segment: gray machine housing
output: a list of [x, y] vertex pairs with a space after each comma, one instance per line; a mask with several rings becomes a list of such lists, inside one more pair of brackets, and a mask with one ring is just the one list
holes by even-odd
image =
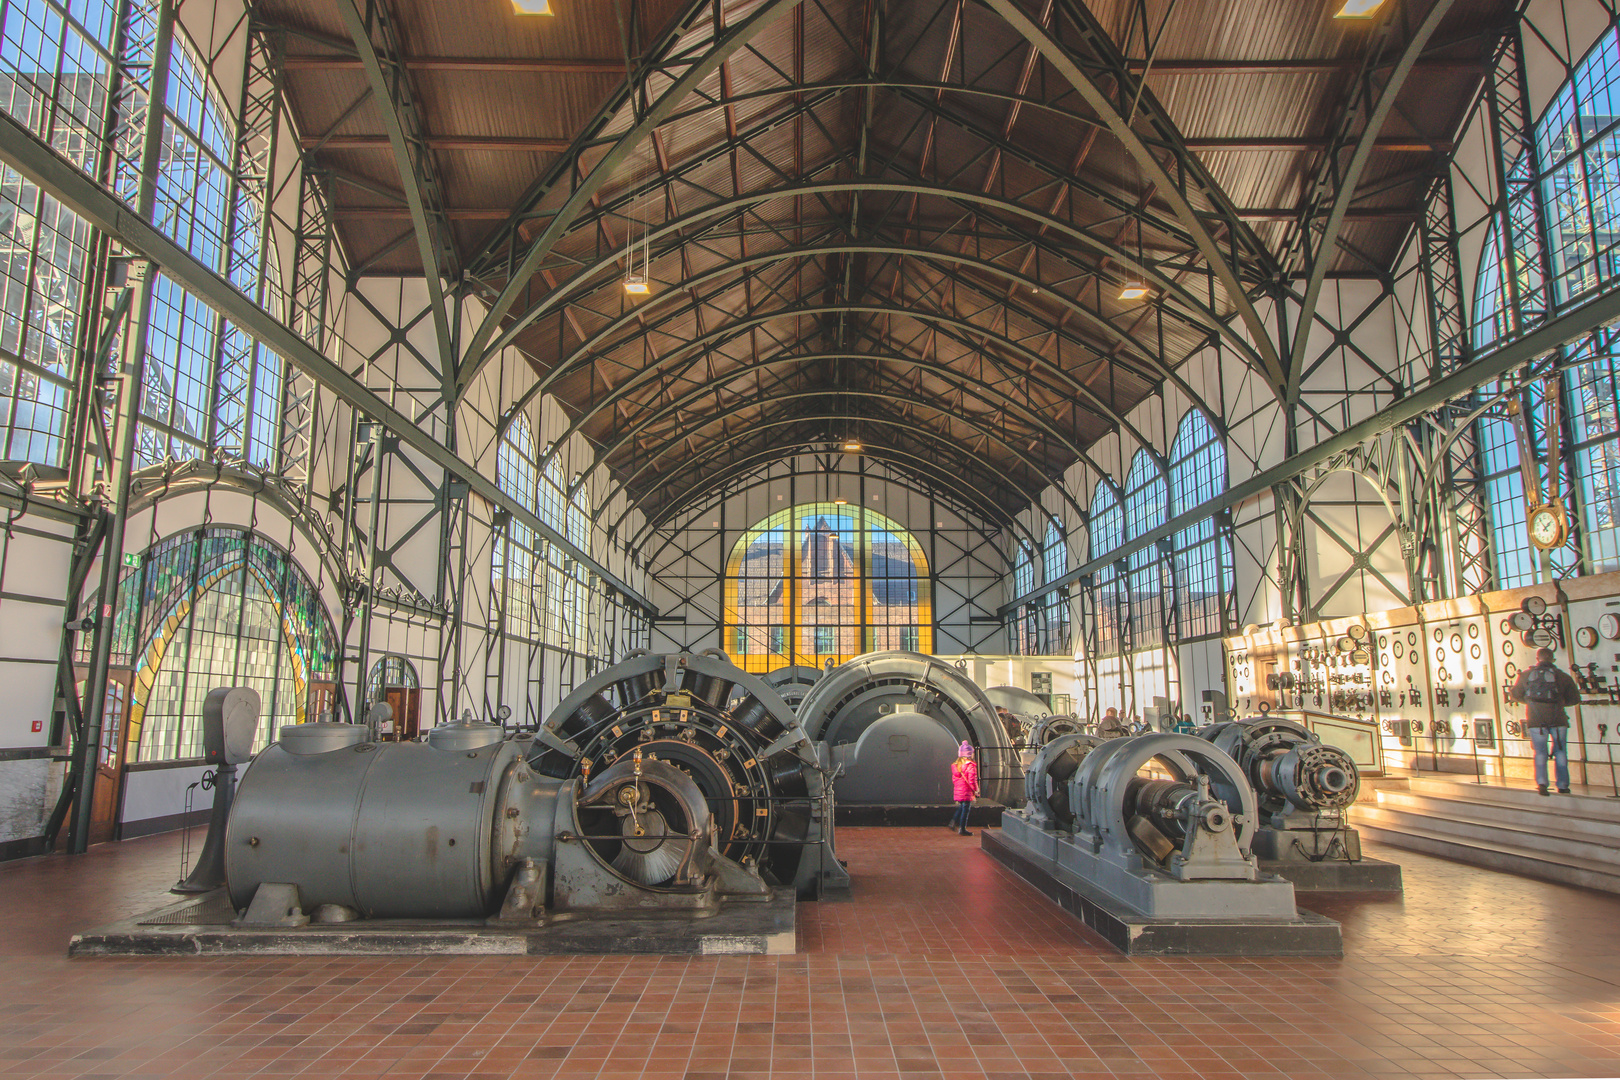
[[[1250, 848], [1257, 816], [1254, 796], [1235, 761], [1206, 741], [1183, 735], [1155, 733], [1100, 742], [1085, 753], [1066, 782], [1066, 808], [1053, 808], [1051, 768], [1070, 762], [1084, 735], [1063, 736], [1044, 747], [1026, 778], [1029, 806], [1003, 815], [1002, 834], [1047, 864], [1054, 875], [1074, 889], [1096, 893], [1132, 914], [1151, 918], [1222, 917], [1289, 919], [1297, 916], [1292, 885], [1278, 877], [1262, 874]], [[1137, 774], [1148, 762], [1156, 762], [1170, 780], [1146, 780]], [[1226, 800], [1215, 796], [1217, 786], [1227, 792]]]
[[1360, 791], [1360, 775], [1352, 757], [1343, 749], [1327, 744], [1297, 721], [1275, 716], [1261, 715], [1206, 726], [1196, 733], [1234, 758], [1256, 792], [1259, 820], [1252, 847], [1265, 869], [1292, 880], [1298, 890], [1398, 892], [1403, 889], [1399, 865], [1363, 856], [1359, 833], [1347, 823], [1347, 811]]
[[768, 898], [772, 892], [756, 871], [720, 856], [708, 807], [690, 777], [664, 762], [637, 752], [589, 782], [542, 777], [528, 764], [533, 736], [506, 737], [496, 725], [465, 723], [440, 726], [422, 743], [375, 743], [364, 725], [320, 723], [284, 727], [279, 741], [260, 753], [243, 776], [225, 840], [230, 900], [249, 923], [347, 922], [358, 919], [539, 921], [599, 912], [712, 913], [723, 899]]
[[800, 704], [797, 712], [809, 738], [821, 745], [820, 757], [842, 770], [838, 783], [840, 805], [935, 806], [951, 803], [948, 767], [962, 741], [974, 745], [983, 799], [1006, 807], [1016, 803], [1023, 784], [1019, 757], [984, 690], [953, 665], [923, 654], [879, 651], [857, 657], [821, 676]]

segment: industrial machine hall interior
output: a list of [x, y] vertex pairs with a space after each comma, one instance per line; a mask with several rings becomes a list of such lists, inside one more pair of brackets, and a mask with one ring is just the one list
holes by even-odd
[[0, 1077], [295, 1077], [931, 1080], [1598, 1077], [1620, 1073], [1620, 2], [1605, 0], [0, 0], [0, 1001]]

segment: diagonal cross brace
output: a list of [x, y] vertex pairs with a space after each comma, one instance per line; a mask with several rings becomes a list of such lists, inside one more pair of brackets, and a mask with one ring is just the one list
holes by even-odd
[[277, 319], [273, 317], [97, 183], [8, 114], [0, 110], [0, 159], [90, 224], [135, 253], [156, 263], [170, 278], [366, 416], [376, 420], [414, 450], [469, 485], [470, 490], [512, 516], [580, 562], [634, 604], [655, 615], [656, 607], [645, 597], [559, 533], [474, 467]]

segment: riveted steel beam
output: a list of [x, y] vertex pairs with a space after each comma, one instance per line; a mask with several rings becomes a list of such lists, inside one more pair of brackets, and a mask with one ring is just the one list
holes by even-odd
[[[980, 401], [1019, 414], [1029, 426], [1096, 469], [1096, 464], [1080, 447], [1039, 413], [991, 384], [965, 376], [946, 365], [894, 355], [862, 353], [830, 353], [815, 355], [774, 356], [737, 369], [661, 407], [653, 415], [637, 417], [633, 428], [610, 446], [604, 447], [589, 471], [603, 467], [612, 454], [636, 438], [640, 429], [662, 422], [713, 395], [729, 382], [766, 368], [789, 364], [798, 365], [825, 360], [879, 361], [898, 363], [926, 370], [940, 378], [952, 381], [953, 388]], [[640, 471], [618, 483], [624, 488], [687, 437], [692, 429], [688, 428], [649, 452]], [[733, 409], [724, 414], [716, 413], [705, 416], [705, 423], [734, 414], [737, 409], [751, 407], [770, 399], [747, 397], [738, 399]], [[589, 473], [584, 473], [569, 487], [568, 496], [584, 485]], [[844, 387], [828, 387], [817, 391], [830, 395], [846, 394]]]
[[1174, 178], [1109, 95], [1057, 37], [1025, 12], [1017, 0], [982, 0], [1036, 47], [1048, 64], [1074, 87], [1136, 162], [1146, 181], [1167, 201], [1227, 293], [1228, 300], [1236, 308], [1260, 356], [1262, 369], [1279, 396], [1286, 391], [1286, 374], [1267, 325], [1258, 314], [1238, 274], [1243, 265], [1234, 266], [1213, 237], [1204, 218], [1195, 210], [1180, 184], [1191, 181], [1226, 220], [1228, 234], [1242, 250], [1241, 258], [1262, 270], [1272, 270], [1270, 256], [1248, 228], [1231, 210], [1231, 203], [1184, 145], [1184, 139], [1139, 80], [1127, 71], [1112, 42], [1084, 5], [1066, 0], [1059, 4], [1100, 59], [1112, 65], [1115, 87], [1121, 97], [1139, 101], [1141, 114], [1150, 120], [1177, 163]]
[[[1375, 101], [1372, 94], [1377, 68], [1372, 55], [1367, 56], [1356, 92], [1347, 104], [1337, 128], [1342, 134], [1327, 150], [1282, 266], [1286, 272], [1302, 263], [1309, 269], [1288, 359], [1287, 401], [1297, 401], [1304, 375], [1306, 349], [1328, 267], [1333, 261], [1343, 224], [1385, 124], [1408, 77], [1431, 38], [1452, 7], [1454, 0], [1435, 0], [1425, 18], [1413, 30], [1395, 65], [1391, 68]], [[1365, 118], [1347, 163], [1339, 160], [1358, 116]], [[1391, 4], [1392, 13], [1402, 5]]]
[[[1098, 318], [1090, 309], [1039, 281], [1000, 264], [953, 251], [906, 244], [825, 242], [812, 246], [765, 253], [724, 263], [697, 275], [606, 324], [559, 361], [518, 400], [517, 408], [546, 392], [564, 378], [591, 364], [604, 351], [616, 347], [611, 338], [628, 330], [642, 336], [660, 323], [648, 324], [647, 312], [661, 301], [671, 297], [687, 297], [690, 292], [712, 282], [724, 282], [741, 269], [793, 259], [814, 258], [831, 254], [874, 254], [959, 265], [1033, 289], [1044, 289], [1051, 299], [1096, 326], [1114, 346], [1145, 362], [1160, 377], [1172, 377], [1162, 359], [1144, 351], [1140, 343], [1108, 320]], [[959, 323], [967, 333], [997, 336], [994, 331], [966, 322], [887, 304], [843, 304], [811, 308], [785, 308], [765, 316], [769, 319], [811, 312], [897, 314], [926, 321], [943, 319]], [[707, 297], [697, 297], [662, 315], [660, 322], [682, 317], [707, 304]], [[1052, 326], [1046, 329], [1101, 358], [1105, 355], [1103, 348]], [[987, 301], [1029, 317], [1027, 313], [1007, 304], [1006, 298], [986, 296]], [[712, 333], [686, 342], [678, 352], [684, 352], [713, 337]], [[733, 325], [757, 325], [752, 316]]]
[[[1033, 539], [1033, 534], [1015, 515], [997, 505], [976, 503], [977, 493], [963, 485], [962, 479], [918, 456], [881, 448], [861, 456], [886, 467], [882, 474], [837, 467], [821, 470], [823, 475], [864, 476], [940, 502], [962, 517], [965, 525], [986, 543], [992, 543], [995, 535], [987, 528], [1004, 529]], [[814, 456], [819, 452], [807, 446], [787, 449], [773, 448], [735, 459], [696, 492], [697, 501], [686, 501], [678, 511], [693, 519], [707, 512], [715, 499], [735, 497], [783, 481], [780, 475], [759, 475], [761, 469], [796, 456]], [[673, 533], [647, 555], [647, 564], [653, 564], [685, 526], [673, 525]], [[731, 487], [744, 478], [751, 482]], [[974, 515], [982, 515], [983, 521], [975, 520]], [[996, 552], [1006, 558], [998, 546]], [[638, 529], [637, 538], [645, 535]]]
[[8, 114], [0, 110], [0, 158], [77, 215], [133, 252], [156, 263], [169, 277], [366, 416], [376, 420], [414, 450], [469, 485], [470, 489], [562, 549], [646, 612], [656, 612], [651, 602], [505, 492], [492, 480], [311, 345], [295, 331], [276, 319], [77, 168]]
[[[456, 394], [461, 395], [493, 352], [488, 347], [532, 275], [561, 236], [618, 169], [685, 99], [729, 58], [774, 21], [802, 0], [764, 0], [736, 25], [722, 30], [717, 24], [711, 45], [646, 109], [637, 113], [636, 121], [573, 187], [569, 196], [525, 252], [468, 343], [456, 377]], [[595, 132], [585, 131], [576, 142], [577, 150], [566, 156], [574, 160]]]
[[[997, 444], [1031, 473], [1043, 481], [1042, 488], [1019, 487], [1036, 502], [1044, 485], [1054, 487], [1078, 519], [1085, 519], [1086, 511], [1076, 503], [1063, 484], [1061, 475], [1052, 475], [1042, 463], [1031, 458], [1003, 434], [956, 413], [940, 402], [919, 396], [837, 387], [826, 388], [769, 395], [740, 402], [724, 412], [710, 414], [675, 440], [688, 439], [712, 425], [729, 419], [743, 409], [764, 407], [797, 401], [811, 401], [828, 397], [903, 404], [940, 413], [963, 425], [988, 442]], [[973, 460], [964, 454], [964, 448], [952, 442], [947, 434], [918, 426], [914, 420], [871, 413], [859, 414], [829, 412], [815, 415], [796, 415], [750, 424], [753, 430], [785, 423], [810, 422], [856, 422], [861, 425], [898, 428], [919, 436], [926, 436], [951, 449], [950, 456], [959, 460]], [[626, 485], [633, 484], [654, 462], [648, 462], [625, 480]], [[673, 476], [682, 476], [692, 468], [689, 463]], [[671, 478], [663, 477], [659, 486], [666, 487]]]
[[[692, 352], [715, 348], [744, 334], [751, 329], [780, 319], [849, 313], [904, 317], [962, 336], [953, 339], [978, 347], [971, 338], [991, 338], [1000, 347], [1054, 371], [1063, 372], [1045, 358], [1004, 336], [960, 318], [891, 303], [857, 304], [814, 304], [781, 309], [737, 320], [690, 341], [660, 358], [660, 365], [672, 363]], [[622, 399], [630, 392], [657, 377], [661, 367], [650, 367], [638, 372], [615, 388], [604, 400], [608, 403]], [[548, 380], [540, 380], [508, 411], [503, 423], [507, 422], [545, 389]], [[1098, 472], [1117, 493], [1118, 488], [1108, 473], [1084, 453], [1080, 458]], [[1065, 373], [1065, 377], [1077, 387], [1083, 386]]]
[[[451, 226], [444, 209], [442, 187], [435, 170], [427, 132], [417, 108], [414, 93], [386, 6], [388, 0], [365, 0], [364, 14], [357, 5], [361, 0], [336, 0], [336, 7], [349, 33], [381, 118], [410, 213], [427, 289], [439, 353], [438, 366], [441, 376], [449, 376], [455, 366], [452, 318], [442, 280], [455, 281], [459, 276]], [[386, 56], [373, 44], [374, 33], [385, 42]]]
[[[911, 474], [912, 483], [926, 486], [915, 490], [937, 492], [962, 503], [955, 509], [981, 515], [984, 521], [1014, 533], [1022, 533], [1033, 542], [1033, 534], [1014, 514], [991, 501], [986, 493], [973, 485], [987, 481], [982, 475], [970, 478], [951, 472], [927, 457], [888, 447], [873, 447], [864, 457], [882, 462], [904, 475]], [[629, 540], [637, 548], [651, 534], [682, 513], [700, 514], [706, 504], [725, 484], [773, 462], [818, 452], [810, 443], [801, 443], [795, 446], [767, 448], [735, 458], [692, 492], [692, 498], [669, 507], [652, 526], [644, 523]], [[727, 449], [755, 435], [745, 432], [723, 445]], [[667, 543], [647, 556], [650, 565]], [[977, 529], [982, 538], [990, 539]]]
[[1014, 599], [997, 611], [1003, 616], [1017, 606], [1139, 551], [1186, 528], [1243, 503], [1310, 470], [1357, 445], [1418, 418], [1598, 328], [1620, 321], [1620, 288], [1615, 288], [1563, 313], [1421, 388], [1331, 437], [1234, 486], [1156, 528], [1091, 561], [1037, 591]]
[[[941, 198], [978, 212], [997, 211], [1032, 221], [1049, 232], [1120, 268], [1117, 275], [1104, 274], [1098, 267], [1075, 263], [1083, 271], [1115, 284], [1134, 279], [1150, 284], [1160, 296], [1176, 301], [1164, 305], [1165, 312], [1205, 332], [1220, 336], [1239, 356], [1258, 368], [1262, 359], [1249, 341], [1175, 278], [1126, 249], [1026, 203], [989, 194], [922, 181], [866, 180], [817, 180], [734, 197], [693, 210], [650, 231], [646, 242], [655, 247], [657, 257], [669, 254], [704, 233], [691, 231], [706, 222], [712, 223], [772, 201], [850, 193], [909, 195]], [[515, 322], [494, 340], [492, 350], [514, 343], [524, 326], [592, 290], [605, 274], [620, 272], [631, 246], [628, 242], [598, 255], [581, 270], [535, 300]], [[1026, 244], [1037, 244], [1051, 257], [1073, 262], [1073, 255], [1031, 234], [1008, 238]], [[1106, 323], [1105, 332], [1118, 341], [1122, 336], [1101, 312], [1085, 308], [1075, 311], [1092, 323]], [[943, 257], [944, 253], [928, 249], [917, 250]], [[689, 287], [691, 279], [669, 284]]]

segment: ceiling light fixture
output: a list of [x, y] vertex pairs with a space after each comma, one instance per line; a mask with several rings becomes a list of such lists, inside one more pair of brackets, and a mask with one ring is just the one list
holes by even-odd
[[1347, 0], [1334, 17], [1338, 19], [1357, 20], [1370, 19], [1374, 18], [1378, 10], [1383, 4], [1384, 0]]
[[523, 15], [548, 16], [555, 15], [548, 0], [512, 0], [516, 14]]
[[860, 442], [853, 440], [848, 440], [842, 444], [842, 450], [847, 453], [860, 453], [864, 448]]
[[847, 500], [843, 499], [834, 499], [834, 505], [838, 505], [840, 506], [847, 505]]
[[650, 284], [645, 274], [630, 270], [626, 275], [623, 283], [625, 292], [632, 295], [650, 295]]
[[1119, 294], [1119, 300], [1129, 301], [1140, 300], [1148, 295], [1149, 290], [1142, 282], [1131, 281], [1124, 284]]

